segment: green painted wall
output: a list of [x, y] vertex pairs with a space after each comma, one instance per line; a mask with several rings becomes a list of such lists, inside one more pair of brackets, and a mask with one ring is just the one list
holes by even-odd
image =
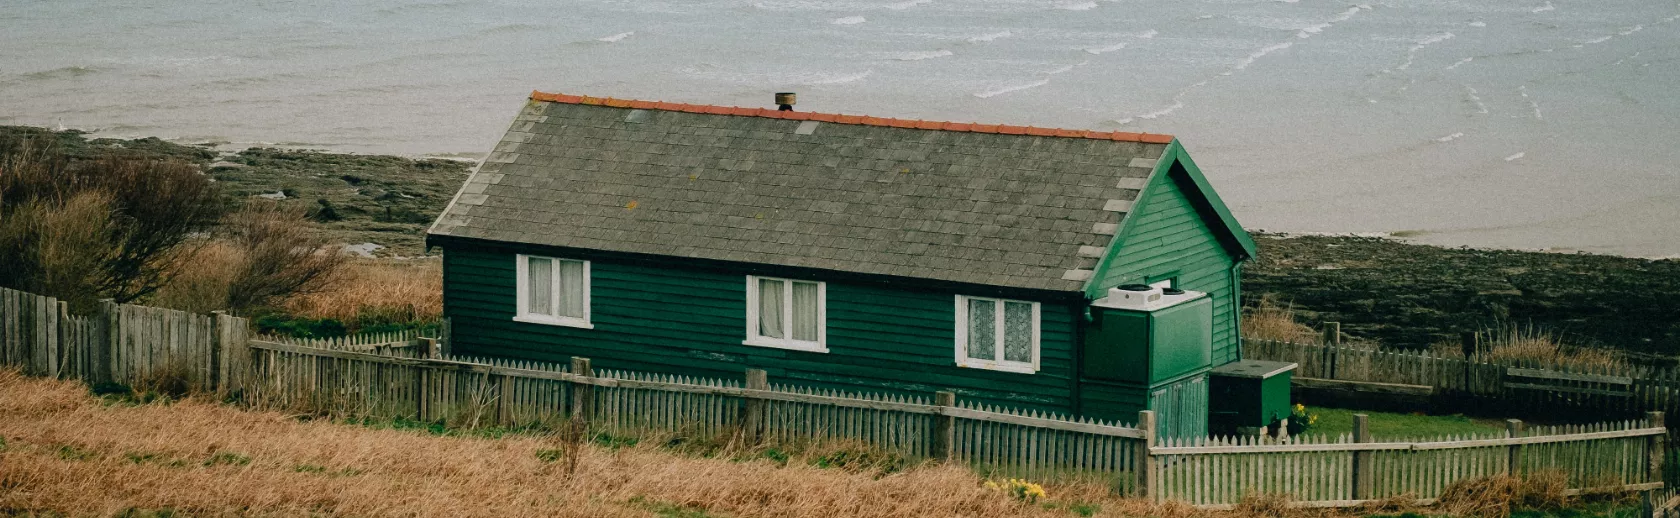
[[1196, 192], [1192, 181], [1181, 167], [1169, 163], [1159, 167], [1125, 221], [1107, 260], [1095, 275], [1091, 292], [1101, 293], [1112, 287], [1130, 283], [1145, 283], [1175, 277], [1179, 288], [1209, 293], [1213, 300], [1213, 366], [1239, 359], [1236, 326], [1236, 282], [1232, 277], [1233, 257], [1215, 232], [1218, 219], [1209, 208], [1196, 204], [1186, 192]]
[[680, 259], [654, 263], [594, 259], [592, 266], [592, 330], [511, 321], [515, 307], [515, 249], [473, 245], [444, 245], [445, 314], [452, 320], [453, 353], [564, 362], [571, 356], [589, 357], [596, 369], [620, 369], [739, 379], [746, 367], [766, 369], [771, 382], [853, 390], [888, 391], [931, 396], [936, 390], [954, 390], [960, 399], [1071, 413], [1074, 324], [1084, 308], [1067, 302], [1041, 305], [1041, 370], [1033, 375], [962, 368], [955, 366], [954, 293], [880, 285], [828, 281], [828, 354], [745, 346], [745, 270], [701, 269]]

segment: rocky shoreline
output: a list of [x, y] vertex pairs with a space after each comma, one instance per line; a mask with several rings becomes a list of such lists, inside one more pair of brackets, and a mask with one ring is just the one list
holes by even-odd
[[[1244, 300], [1251, 304], [1265, 296], [1292, 306], [1309, 326], [1336, 320], [1352, 336], [1399, 348], [1425, 348], [1436, 342], [1456, 340], [1460, 333], [1507, 325], [1530, 326], [1560, 335], [1569, 343], [1617, 348], [1645, 361], [1664, 362], [1680, 355], [1680, 260], [1652, 260], [1599, 255], [1435, 247], [1379, 237], [1259, 234], [1260, 258], [1244, 268]], [[177, 158], [198, 164], [216, 180], [232, 201], [266, 198], [309, 207], [316, 230], [372, 256], [423, 256], [423, 232], [467, 176], [472, 164], [459, 161], [262, 148], [234, 152], [218, 151], [210, 145], [180, 145], [156, 139], [90, 139], [80, 132], [0, 126], [0, 138], [53, 135], [73, 156], [121, 153]]]
[[1598, 255], [1440, 247], [1405, 243], [1396, 239], [1350, 236], [1295, 236], [1259, 234], [1260, 258], [1244, 268], [1244, 298], [1250, 303], [1267, 296], [1292, 306], [1309, 326], [1331, 321], [1341, 322], [1345, 333], [1396, 348], [1425, 348], [1436, 342], [1458, 340], [1459, 333], [1512, 325], [1557, 334], [1565, 343], [1616, 348], [1644, 362], [1665, 363], [1680, 355], [1680, 261], [1642, 259]]

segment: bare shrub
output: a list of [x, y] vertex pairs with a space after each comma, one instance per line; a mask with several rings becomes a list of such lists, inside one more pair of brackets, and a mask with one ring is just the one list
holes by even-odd
[[305, 215], [303, 208], [281, 206], [275, 202], [255, 202], [230, 215], [222, 225], [228, 240], [244, 254], [244, 263], [237, 265], [229, 291], [229, 308], [237, 311], [268, 306], [286, 296], [319, 290], [332, 279], [332, 275], [346, 260], [338, 249], [325, 246], [324, 241], [310, 232], [304, 223]]
[[1245, 338], [1298, 343], [1316, 343], [1319, 339], [1319, 334], [1309, 327], [1297, 321], [1292, 304], [1279, 303], [1268, 295], [1260, 298], [1257, 304], [1243, 308], [1241, 326]]
[[[0, 269], [0, 284], [57, 296], [85, 311], [97, 298], [110, 297], [124, 303], [149, 294], [166, 282], [173, 270], [173, 257], [191, 237], [213, 227], [225, 208], [214, 185], [189, 162], [133, 157], [112, 157], [75, 161], [66, 158], [52, 137], [0, 140], [0, 259], [9, 267]], [[74, 272], [63, 272], [66, 267], [79, 268]]]

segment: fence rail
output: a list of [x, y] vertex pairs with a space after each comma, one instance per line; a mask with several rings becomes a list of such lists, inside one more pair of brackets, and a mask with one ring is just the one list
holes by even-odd
[[1646, 491], [1663, 487], [1659, 468], [1666, 431], [1661, 413], [1654, 413], [1645, 420], [1574, 426], [1523, 428], [1518, 420], [1503, 434], [1436, 437], [1417, 441], [1373, 441], [1365, 431], [1364, 419], [1357, 419], [1355, 433], [1334, 438], [1307, 436], [1272, 442], [1259, 436], [1191, 439], [1167, 438], [1151, 448], [1162, 497], [1212, 508], [1228, 508], [1250, 493], [1285, 493], [1305, 506], [1347, 506], [1399, 496], [1426, 503], [1436, 500], [1451, 483], [1468, 478], [1558, 470], [1566, 474], [1569, 492]]
[[1468, 396], [1460, 399], [1496, 403], [1505, 409], [1537, 409], [1551, 412], [1561, 409], [1573, 409], [1602, 414], [1636, 415], [1647, 411], [1680, 412], [1680, 369], [1659, 369], [1628, 365], [1610, 365], [1590, 367], [1542, 364], [1530, 361], [1496, 361], [1477, 356], [1467, 358], [1445, 357], [1426, 351], [1389, 351], [1328, 344], [1310, 344], [1254, 339], [1245, 340], [1244, 354], [1247, 358], [1298, 363], [1296, 376], [1308, 384], [1321, 380], [1393, 385], [1392, 391], [1402, 391], [1407, 387], [1419, 388], [1414, 392]]

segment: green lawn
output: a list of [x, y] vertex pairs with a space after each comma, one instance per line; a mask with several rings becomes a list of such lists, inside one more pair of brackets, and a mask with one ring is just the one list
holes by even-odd
[[1499, 420], [1467, 417], [1462, 415], [1439, 415], [1407, 414], [1320, 407], [1307, 407], [1307, 412], [1318, 416], [1316, 423], [1303, 435], [1323, 435], [1334, 436], [1342, 434], [1351, 434], [1353, 427], [1353, 414], [1360, 413], [1368, 415], [1371, 434], [1375, 438], [1432, 438], [1444, 435], [1461, 434], [1484, 434], [1492, 432], [1503, 432], [1506, 428], [1505, 421]]

